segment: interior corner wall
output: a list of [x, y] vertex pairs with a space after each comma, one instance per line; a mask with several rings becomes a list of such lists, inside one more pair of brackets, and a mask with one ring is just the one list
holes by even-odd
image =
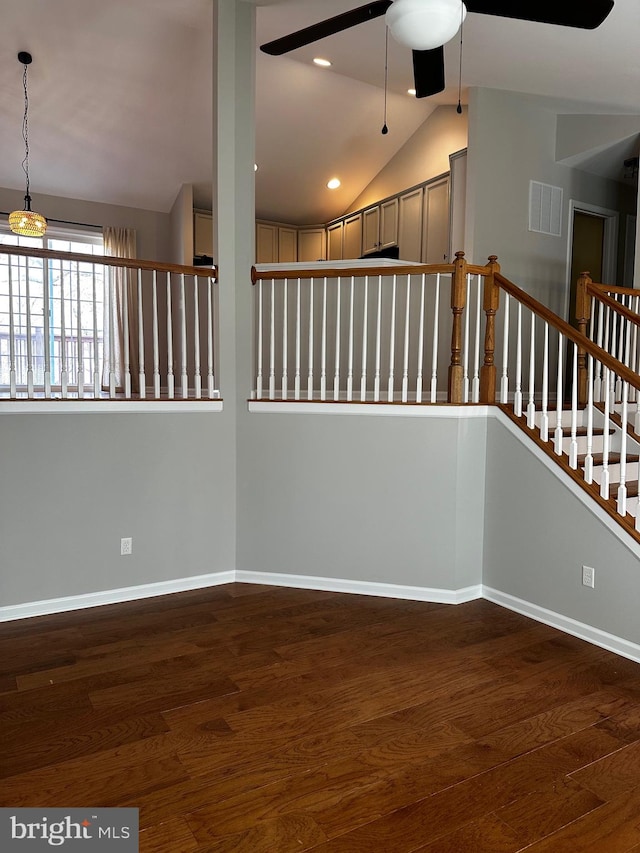
[[[640, 597], [640, 576], [637, 550], [625, 545], [585, 503], [577, 498], [518, 437], [496, 419], [490, 419], [488, 426], [485, 508], [484, 565], [483, 585], [635, 643], [640, 643], [640, 626], [637, 603]], [[596, 573], [595, 589], [582, 586], [582, 565], [593, 567]]]
[[169, 216], [170, 223], [171, 251], [170, 262], [185, 265], [192, 265], [194, 256], [194, 237], [193, 214], [194, 210], [193, 189], [192, 184], [183, 184], [172, 206]]
[[238, 442], [239, 501], [238, 530], [238, 569], [351, 581], [454, 590], [480, 584], [484, 515], [484, 467], [486, 418], [396, 417], [352, 414], [333, 415], [252, 413], [240, 422]]
[[[618, 183], [555, 162], [557, 113], [569, 111], [571, 105], [564, 101], [499, 90], [473, 89], [470, 93], [469, 119], [468, 194], [474, 208], [468, 211], [468, 255], [474, 263], [484, 263], [490, 254], [497, 254], [503, 274], [563, 317], [566, 309], [566, 291], [569, 203], [571, 199], [615, 210], [620, 209], [622, 191]], [[529, 232], [528, 225], [529, 185], [531, 179], [563, 188], [562, 234], [558, 237]]]
[[449, 155], [466, 147], [468, 134], [467, 111], [464, 107], [462, 115], [458, 115], [454, 106], [440, 106], [434, 110], [426, 120], [370, 183], [352, 204], [347, 212], [358, 210], [445, 173], [449, 171]]
[[[34, 207], [48, 219], [88, 224], [101, 227], [106, 225], [136, 229], [138, 259], [169, 261], [171, 253], [171, 243], [169, 215], [165, 213], [83, 200], [38, 194], [34, 201]], [[23, 192], [0, 187], [0, 209], [9, 212], [15, 209], [22, 209], [24, 203]]]

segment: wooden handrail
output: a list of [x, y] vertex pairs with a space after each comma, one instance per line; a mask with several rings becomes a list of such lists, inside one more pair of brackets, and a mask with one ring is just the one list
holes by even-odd
[[217, 267], [198, 267], [137, 259], [122, 258], [113, 256], [95, 255], [16, 246], [1, 244], [0, 249], [0, 254], [47, 259], [97, 264], [138, 270], [138, 269], [189, 275], [202, 277], [206, 276], [217, 280]]
[[[251, 281], [254, 286], [259, 280], [308, 279], [313, 278], [358, 277], [383, 275], [383, 276], [407, 274], [411, 275], [426, 274], [454, 274], [457, 264], [431, 264], [393, 265], [374, 267], [351, 267], [337, 268], [333, 267], [309, 269], [267, 269], [259, 271], [253, 265], [251, 269]], [[487, 266], [466, 264], [466, 273], [474, 275], [487, 275]]]
[[[592, 294], [605, 305], [616, 311], [628, 320], [638, 326], [640, 326], [640, 315], [632, 311], [611, 297], [606, 293], [602, 293], [595, 289], [593, 285], [588, 283], [586, 288], [587, 292]], [[640, 292], [636, 291], [636, 295], [640, 297]], [[617, 292], [621, 292], [619, 288]]]
[[497, 272], [494, 277], [498, 286], [515, 298], [550, 325], [554, 327], [566, 338], [582, 348], [621, 378], [625, 382], [627, 382], [635, 388], [640, 390], [640, 376], [634, 372], [592, 341], [559, 317], [544, 305]]
[[594, 293], [601, 290], [607, 293], [617, 293], [631, 295], [640, 296], [640, 290], [636, 288], [631, 288], [620, 286], [609, 285], [601, 283], [597, 283], [589, 280], [589, 288], [593, 290]]

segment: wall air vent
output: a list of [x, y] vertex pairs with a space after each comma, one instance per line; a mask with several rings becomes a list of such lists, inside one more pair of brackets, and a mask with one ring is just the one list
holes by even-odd
[[561, 224], [563, 192], [562, 188], [535, 181], [530, 181], [529, 204], [529, 231], [555, 236], [561, 236]]

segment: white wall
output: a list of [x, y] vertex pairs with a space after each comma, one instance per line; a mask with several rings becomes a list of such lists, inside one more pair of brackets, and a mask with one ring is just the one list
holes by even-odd
[[184, 184], [177, 195], [169, 215], [171, 238], [171, 251], [170, 260], [174, 263], [186, 265], [192, 265], [194, 257], [193, 188], [191, 184]]
[[[137, 243], [137, 256], [142, 259], [165, 261], [171, 261], [170, 223], [168, 214], [158, 212], [74, 199], [34, 194], [32, 207], [47, 218], [87, 224], [101, 227], [106, 225], [136, 229]], [[22, 209], [24, 204], [24, 193], [14, 190], [0, 188], [0, 210], [8, 213], [16, 209]]]
[[439, 106], [427, 119], [384, 167], [351, 205], [347, 212], [357, 210], [449, 171], [449, 155], [466, 147], [468, 135], [467, 108], [459, 116], [454, 106]]

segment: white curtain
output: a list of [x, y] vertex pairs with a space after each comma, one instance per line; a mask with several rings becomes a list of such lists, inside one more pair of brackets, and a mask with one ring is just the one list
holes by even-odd
[[[120, 391], [126, 387], [125, 359], [126, 343], [128, 343], [128, 373], [130, 377], [132, 392], [136, 393], [139, 389], [138, 343], [137, 339], [138, 317], [137, 278], [134, 271], [119, 267], [108, 268], [104, 281], [103, 377], [102, 382], [104, 388], [114, 387]], [[136, 233], [134, 229], [105, 226], [103, 230], [104, 249], [105, 255], [123, 258], [136, 258]]]

